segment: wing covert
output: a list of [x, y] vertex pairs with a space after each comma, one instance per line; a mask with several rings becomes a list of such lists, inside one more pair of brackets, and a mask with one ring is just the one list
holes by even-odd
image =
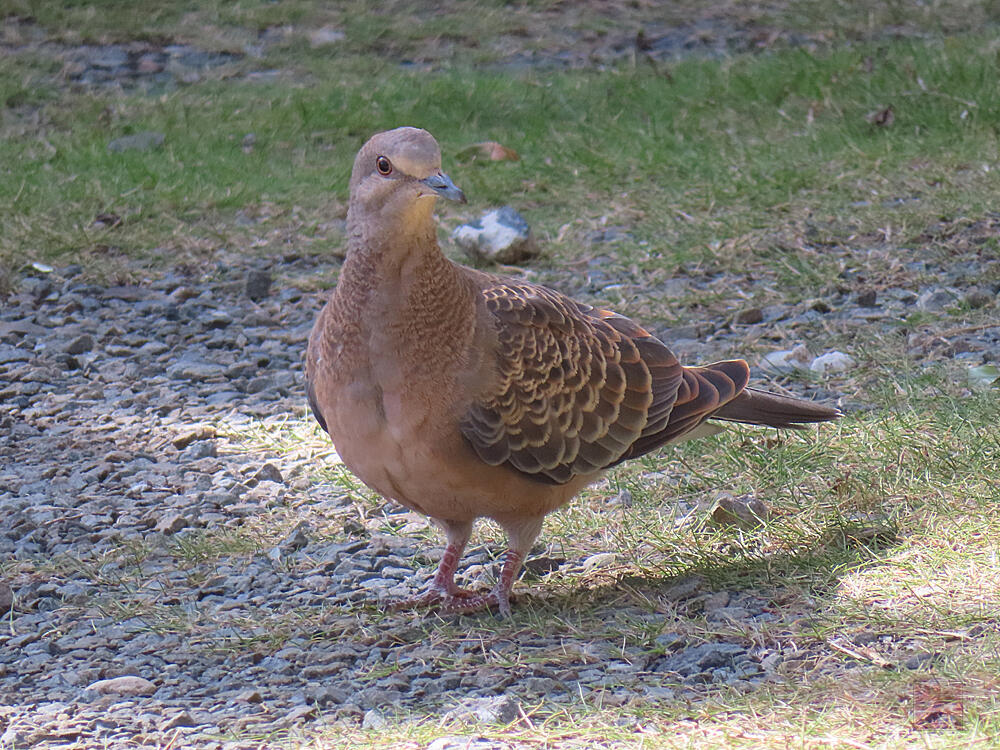
[[498, 383], [493, 391], [472, 406], [461, 425], [461, 431], [483, 461], [492, 465], [507, 464], [540, 481], [561, 484], [580, 474], [591, 474], [625, 459], [638, 439], [661, 432], [668, 424], [684, 371], [668, 348], [628, 318], [574, 301], [547, 288], [498, 278], [483, 290], [486, 307], [496, 326]]

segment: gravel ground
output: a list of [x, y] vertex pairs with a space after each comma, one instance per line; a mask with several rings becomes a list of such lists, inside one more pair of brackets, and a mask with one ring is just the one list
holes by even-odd
[[[599, 626], [587, 631], [489, 625], [489, 616], [444, 622], [407, 613], [384, 615], [373, 604], [413, 593], [425, 584], [442, 549], [420, 518], [395, 507], [372, 510], [334, 483], [316, 482], [309, 469], [331, 454], [318, 440], [280, 455], [240, 435], [305, 412], [300, 363], [310, 325], [326, 294], [296, 289], [294, 278], [331, 278], [336, 266], [290, 256], [270, 266], [220, 263], [203, 279], [174, 272], [141, 286], [103, 287], [87, 283], [73, 266], [26, 278], [0, 308], [0, 560], [0, 608], [5, 614], [0, 640], [0, 746], [152, 746], [247, 747], [283, 731], [349, 721], [373, 727], [401, 712], [438, 713], [456, 721], [507, 721], [525, 704], [600, 701], [605, 705], [692, 698], [723, 684], [747, 691], [808, 661], [811, 670], [845, 669], [844, 655], [799, 651], [793, 635], [812, 617], [815, 603], [784, 599], [781, 591], [713, 590], [698, 578], [668, 581], [655, 591], [669, 612], [625, 605], [614, 594], [595, 592], [588, 603]], [[936, 286], [879, 293], [880, 301], [845, 293], [824, 313], [798, 305], [760, 313], [765, 321], [717, 325], [714, 334], [681, 342], [692, 359], [709, 359], [719, 348], [733, 353], [752, 328], [817, 316], [887, 325], [909, 306], [934, 305]], [[946, 356], [955, 357], [955, 340], [973, 364], [1000, 358], [1000, 325], [954, 336]], [[528, 569], [564, 575], [608, 565], [615, 557], [597, 549], [585, 560], [535, 559]], [[931, 657], [914, 644], [887, 640], [887, 653], [914, 669]], [[469, 578], [492, 568], [498, 550], [479, 547], [467, 556]], [[625, 624], [649, 634], [645, 642], [622, 644]], [[978, 303], [992, 307], [997, 289], [989, 287]], [[712, 635], [734, 623], [744, 635]], [[926, 339], [928, 353], [942, 351], [936, 337]], [[471, 622], [467, 631], [450, 629], [458, 622]], [[712, 285], [716, 278], [684, 282]]]

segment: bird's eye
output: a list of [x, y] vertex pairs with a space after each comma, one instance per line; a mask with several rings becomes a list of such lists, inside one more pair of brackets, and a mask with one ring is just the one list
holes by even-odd
[[376, 160], [376, 167], [379, 173], [383, 175], [389, 175], [392, 171], [392, 165], [388, 158], [384, 156], [378, 156]]

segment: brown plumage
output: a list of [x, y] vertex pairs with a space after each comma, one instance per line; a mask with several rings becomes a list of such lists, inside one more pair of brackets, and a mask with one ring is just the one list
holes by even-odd
[[[434, 519], [445, 530], [449, 544], [428, 593], [407, 604], [439, 602], [446, 611], [469, 611], [491, 605], [508, 614], [510, 587], [547, 514], [565, 503], [608, 468], [687, 436], [709, 419], [791, 428], [840, 416], [836, 409], [748, 388], [749, 368], [742, 359], [684, 368], [665, 345], [628, 318], [575, 301], [545, 287], [465, 268], [446, 259], [438, 245], [432, 211], [436, 196], [464, 201], [464, 195], [441, 170], [439, 146], [428, 132], [410, 127], [376, 134], [359, 152], [351, 176], [348, 218], [348, 253], [338, 284], [311, 333], [306, 363], [307, 391], [311, 407], [347, 466], [374, 490]], [[476, 517], [494, 518], [509, 534], [509, 548], [500, 580], [490, 593], [476, 596], [457, 588], [452, 578]]]

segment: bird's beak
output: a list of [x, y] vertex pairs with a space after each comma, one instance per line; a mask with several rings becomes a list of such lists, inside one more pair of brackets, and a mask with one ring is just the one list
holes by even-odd
[[447, 199], [457, 201], [461, 203], [466, 203], [467, 201], [463, 191], [454, 184], [450, 177], [442, 172], [438, 172], [420, 181], [425, 185], [431, 189], [436, 194]]

